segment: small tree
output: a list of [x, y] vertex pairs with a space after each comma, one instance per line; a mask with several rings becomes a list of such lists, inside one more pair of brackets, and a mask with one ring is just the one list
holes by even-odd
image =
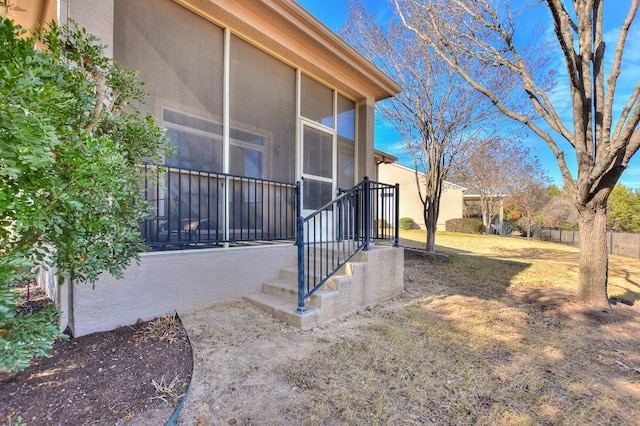
[[613, 190], [609, 199], [607, 215], [608, 217], [609, 229], [614, 231], [640, 233], [640, 192], [630, 189], [624, 185], [618, 184]]
[[520, 213], [519, 223], [526, 232], [527, 240], [532, 236], [533, 227], [535, 223], [542, 224], [542, 218], [541, 212], [547, 204], [549, 200], [549, 193], [544, 181], [530, 181], [524, 183], [517, 193], [510, 200], [511, 204], [517, 206]]
[[521, 215], [532, 215], [536, 196], [533, 192], [535, 187], [544, 187], [548, 179], [537, 158], [531, 156], [530, 150], [505, 137], [493, 137], [487, 139], [477, 140], [470, 143], [453, 174], [454, 179], [467, 188], [469, 193], [478, 195], [480, 207], [485, 233], [490, 233], [492, 220], [499, 213], [505, 199], [516, 196], [521, 208]]
[[557, 229], [578, 229], [578, 213], [571, 199], [567, 193], [553, 185], [548, 188], [548, 200], [541, 213], [543, 226]]
[[426, 227], [426, 251], [433, 252], [435, 248], [435, 237], [443, 183], [457, 157], [474, 133], [490, 132], [497, 116], [483, 97], [463, 84], [458, 77], [433, 51], [428, 44], [403, 26], [395, 17], [382, 24], [359, 3], [352, 1], [344, 33], [345, 38], [400, 84], [402, 91], [393, 98], [377, 104], [377, 110], [402, 136], [404, 145], [414, 162], [416, 184], [423, 209], [423, 217]]
[[25, 313], [17, 311], [18, 296], [14, 287], [22, 281], [33, 278], [38, 266], [57, 266], [60, 280], [95, 282], [100, 273], [106, 271], [118, 277], [144, 247], [138, 228], [138, 222], [147, 216], [148, 207], [138, 186], [141, 174], [138, 165], [144, 159], [159, 159], [167, 146], [161, 129], [152, 117], [141, 115], [134, 105], [144, 100], [136, 75], [121, 68], [103, 55], [103, 48], [95, 44], [96, 39], [74, 25], [60, 27], [54, 24], [38, 32], [37, 39], [45, 49], [34, 49], [34, 40], [7, 19], [0, 22], [0, 203], [0, 367], [10, 372], [25, 368], [32, 357], [49, 353], [53, 340], [61, 336], [54, 321], [57, 312], [51, 307], [39, 313]]

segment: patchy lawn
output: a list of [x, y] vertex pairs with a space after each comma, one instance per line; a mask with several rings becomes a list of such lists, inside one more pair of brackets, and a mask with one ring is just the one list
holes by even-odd
[[[315, 396], [299, 413], [308, 412], [315, 422], [447, 424], [634, 424], [640, 417], [640, 326], [638, 310], [619, 305], [608, 312], [586, 310], [573, 301], [572, 294], [577, 276], [577, 249], [568, 246], [511, 238], [447, 234], [439, 234], [436, 240], [440, 251], [449, 255], [449, 263], [433, 263], [417, 252], [406, 252], [406, 287], [413, 297], [401, 308], [382, 313], [379, 323], [368, 325], [366, 337], [335, 345], [306, 361], [308, 377], [295, 373], [303, 366], [292, 366], [288, 378]], [[639, 300], [640, 261], [612, 257], [611, 295], [631, 303]], [[420, 246], [425, 234], [414, 230], [403, 235], [405, 246]]]
[[[436, 240], [441, 256], [429, 256], [418, 250], [405, 250], [405, 293], [393, 300], [306, 333], [281, 325], [244, 301], [185, 316], [185, 326], [193, 333], [196, 377], [206, 377], [206, 386], [196, 385], [188, 399], [180, 424], [301, 424], [306, 425], [371, 424], [491, 425], [568, 424], [637, 424], [640, 414], [640, 261], [612, 257], [611, 294], [635, 306], [619, 303], [607, 311], [585, 309], [573, 299], [578, 254], [575, 248], [524, 239], [446, 234], [438, 234]], [[403, 233], [403, 245], [421, 248], [425, 233], [414, 231]]]

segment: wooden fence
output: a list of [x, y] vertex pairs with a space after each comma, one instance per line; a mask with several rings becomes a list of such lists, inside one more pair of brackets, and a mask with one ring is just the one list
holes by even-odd
[[[609, 231], [607, 234], [607, 239], [609, 254], [638, 259], [640, 259], [640, 233], [626, 233]], [[576, 230], [561, 230], [544, 228], [539, 231], [539, 239], [577, 246], [579, 245], [580, 232]]]

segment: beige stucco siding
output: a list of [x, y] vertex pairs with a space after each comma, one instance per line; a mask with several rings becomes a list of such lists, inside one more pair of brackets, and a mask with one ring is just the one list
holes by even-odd
[[[399, 214], [400, 218], [408, 217], [413, 219], [414, 223], [422, 229], [426, 228], [423, 216], [423, 205], [420, 199], [416, 182], [416, 176], [414, 170], [408, 168], [397, 164], [380, 164], [378, 167], [378, 177], [379, 181], [387, 183], [398, 183], [400, 186], [400, 210]], [[450, 219], [459, 218], [463, 218], [463, 188], [445, 181], [440, 202], [440, 212], [437, 223], [437, 231], [444, 231], [446, 221]]]
[[445, 181], [440, 202], [440, 210], [437, 225], [437, 231], [444, 231], [445, 227], [446, 221], [450, 219], [457, 219], [463, 217], [463, 190], [456, 185], [455, 186]]

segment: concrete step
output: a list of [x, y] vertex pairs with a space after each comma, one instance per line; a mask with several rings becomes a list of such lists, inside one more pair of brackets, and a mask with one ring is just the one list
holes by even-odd
[[[349, 278], [353, 276], [355, 270], [359, 268], [361, 269], [366, 267], [366, 264], [359, 262], [357, 263], [349, 263], [345, 265], [333, 275], [323, 284], [322, 289], [329, 290], [339, 290], [341, 285], [348, 284]], [[284, 268], [279, 270], [279, 277], [268, 281], [271, 282], [275, 282], [284, 287], [293, 288], [297, 293], [297, 284], [298, 280], [297, 271], [290, 268]], [[322, 279], [318, 273], [316, 276], [304, 277], [318, 282]]]
[[[338, 297], [338, 289], [342, 286], [348, 285], [350, 277], [340, 277], [334, 278], [332, 277], [328, 282], [308, 298], [306, 302], [306, 306], [312, 306], [322, 308], [323, 304], [332, 303], [331, 300]], [[263, 283], [262, 288], [262, 293], [279, 297], [293, 303], [297, 306], [298, 296], [298, 284], [290, 280], [276, 279], [272, 279]]]
[[276, 318], [298, 328], [308, 329], [336, 319], [355, 311], [364, 305], [362, 289], [366, 275], [368, 256], [367, 252], [359, 252], [349, 261], [340, 268], [325, 284], [306, 300], [305, 305], [308, 311], [303, 314], [296, 313], [298, 303], [297, 266], [280, 269], [278, 277], [265, 281], [262, 286], [261, 293], [244, 297], [249, 301], [270, 313]]
[[277, 296], [261, 293], [243, 297], [246, 300], [274, 316], [278, 320], [282, 321], [292, 326], [304, 330], [311, 329], [326, 321], [321, 317], [321, 308], [307, 306], [307, 312], [303, 314], [296, 313], [297, 303], [293, 303]]
[[[400, 271], [384, 269], [386, 259], [396, 260], [403, 252], [396, 249], [387, 247], [374, 247], [368, 252], [359, 252], [306, 301], [307, 312], [300, 314], [296, 313], [298, 293], [297, 286], [297, 267], [284, 268], [280, 270], [278, 277], [265, 281], [262, 286], [261, 293], [245, 297], [249, 301], [269, 312], [276, 318], [298, 328], [309, 329], [345, 316], [385, 298], [390, 297], [402, 291]], [[387, 282], [392, 282], [395, 287], [387, 287]], [[372, 281], [376, 284], [372, 287], [368, 284]], [[390, 275], [390, 281], [386, 279]]]
[[[358, 261], [349, 261], [341, 267], [333, 276], [335, 277], [344, 276], [352, 276], [354, 268], [359, 264], [366, 264], [366, 262]], [[288, 280], [297, 281], [298, 275], [297, 265], [294, 267], [282, 268], [279, 272], [279, 278], [284, 280]], [[319, 273], [315, 275], [315, 278], [320, 279], [320, 275]]]

